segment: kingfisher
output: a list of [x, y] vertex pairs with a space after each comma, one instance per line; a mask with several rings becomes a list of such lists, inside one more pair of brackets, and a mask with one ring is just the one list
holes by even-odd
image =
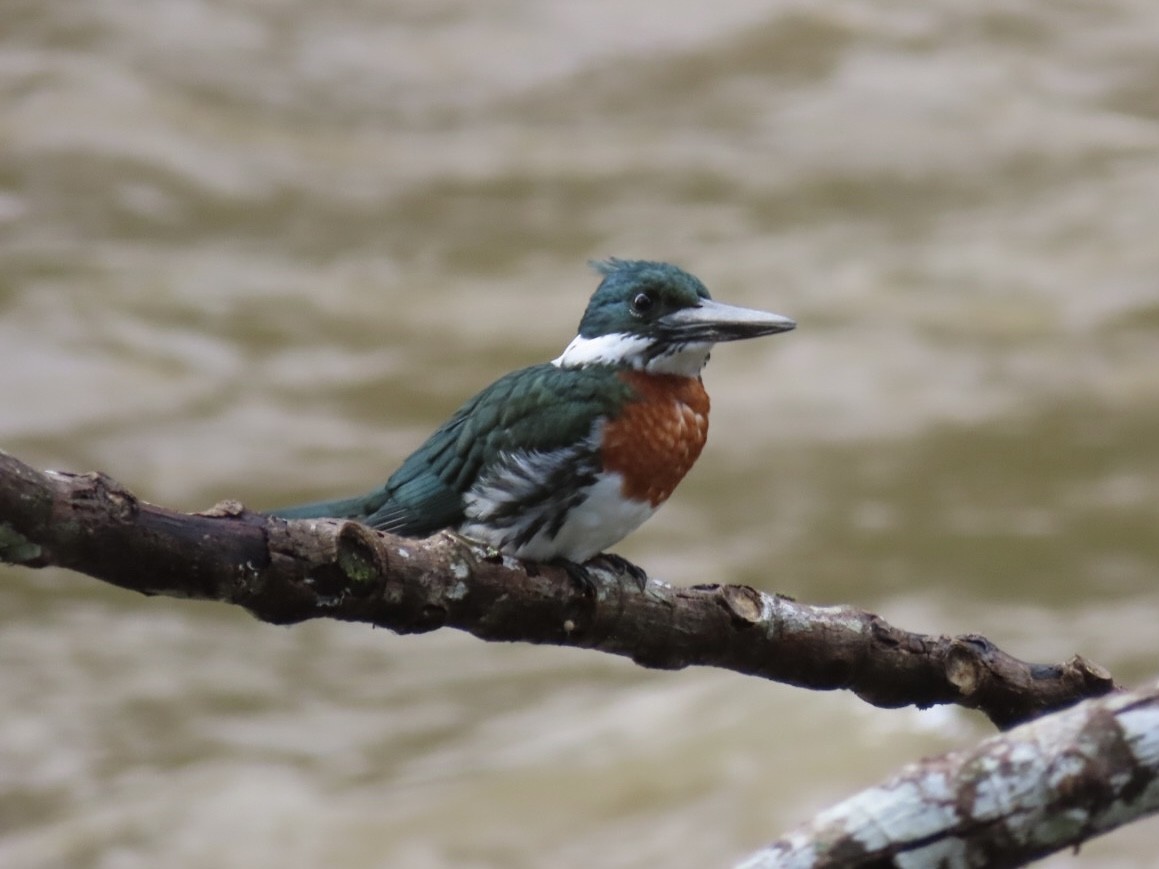
[[585, 580], [585, 564], [598, 557], [643, 579], [643, 570], [605, 551], [637, 528], [663, 504], [700, 455], [708, 433], [709, 400], [701, 376], [714, 344], [793, 330], [795, 321], [780, 315], [716, 302], [699, 278], [669, 263], [614, 258], [592, 264], [602, 278], [582, 317], [577, 335], [556, 359], [508, 373], [467, 401], [378, 488], [363, 495], [267, 511], [285, 519], [329, 517], [357, 520], [379, 530], [417, 539], [445, 529], [526, 561], [561, 564], [576, 579]]

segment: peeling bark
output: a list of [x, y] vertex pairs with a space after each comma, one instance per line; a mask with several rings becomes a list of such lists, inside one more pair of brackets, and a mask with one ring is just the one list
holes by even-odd
[[284, 625], [318, 617], [368, 623], [406, 634], [452, 626], [489, 641], [514, 641], [582, 647], [625, 656], [648, 668], [677, 669], [692, 665], [715, 666], [815, 690], [846, 689], [877, 707], [956, 705], [978, 709], [1002, 729], [1116, 689], [1106, 670], [1077, 656], [1057, 665], [1032, 664], [1013, 658], [982, 636], [930, 636], [896, 628], [874, 614], [846, 606], [816, 607], [744, 586], [709, 584], [680, 588], [650, 578], [642, 590], [634, 578], [593, 568], [595, 593], [584, 591], [559, 568], [517, 562], [446, 533], [422, 541], [396, 538], [351, 521], [274, 519], [226, 502], [203, 514], [184, 514], [142, 502], [106, 475], [39, 472], [0, 451], [0, 561], [31, 567], [62, 566], [143, 594], [215, 600], [242, 606], [263, 621]]
[[1086, 702], [988, 739], [970, 750], [956, 751], [909, 766], [885, 782], [845, 800], [741, 863], [742, 869], [830, 869], [856, 867], [1015, 867], [1087, 840], [1159, 810], [1159, 682], [1137, 691]]

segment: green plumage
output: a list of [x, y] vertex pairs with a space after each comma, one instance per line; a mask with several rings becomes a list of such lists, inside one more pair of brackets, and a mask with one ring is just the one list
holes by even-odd
[[375, 527], [408, 536], [425, 536], [444, 528], [456, 526], [463, 520], [463, 496], [477, 480], [483, 468], [504, 452], [549, 451], [572, 446], [590, 437], [594, 419], [615, 416], [632, 391], [611, 366], [598, 365], [580, 369], [563, 369], [547, 363], [524, 368], [501, 378], [468, 401], [400, 466], [383, 486], [363, 496], [314, 503], [270, 511], [274, 515], [289, 519], [330, 517], [357, 519]]

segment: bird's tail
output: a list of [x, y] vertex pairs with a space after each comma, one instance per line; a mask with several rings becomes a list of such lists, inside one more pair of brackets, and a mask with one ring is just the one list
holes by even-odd
[[330, 518], [341, 519], [362, 519], [373, 513], [381, 504], [384, 499], [380, 490], [369, 494], [340, 499], [313, 502], [262, 511], [268, 515], [285, 519]]

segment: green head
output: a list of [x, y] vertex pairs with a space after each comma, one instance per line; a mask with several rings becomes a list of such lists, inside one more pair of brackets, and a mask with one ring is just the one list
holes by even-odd
[[697, 374], [704, 365], [713, 344], [792, 330], [796, 322], [780, 315], [714, 302], [701, 280], [672, 264], [651, 261], [611, 259], [593, 264], [604, 277], [585, 310], [577, 337], [554, 363], [562, 367], [580, 367], [593, 364], [616, 365], [661, 373]]

